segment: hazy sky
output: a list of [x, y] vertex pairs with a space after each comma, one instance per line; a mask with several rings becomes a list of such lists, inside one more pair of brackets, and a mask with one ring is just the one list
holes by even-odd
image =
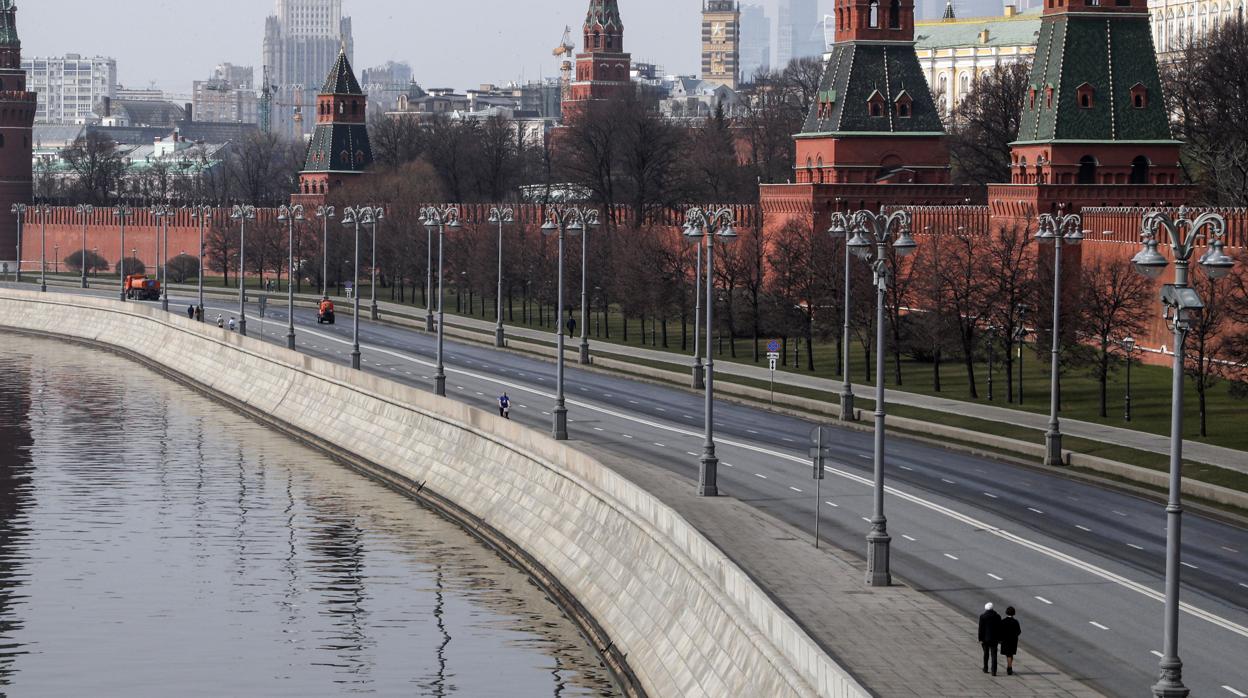
[[[127, 87], [143, 87], [152, 81], [168, 91], [188, 91], [192, 80], [206, 78], [217, 63], [225, 61], [255, 66], [258, 81], [265, 19], [275, 10], [275, 0], [130, 0], [107, 4], [94, 0], [27, 0], [19, 3], [19, 27], [25, 56], [73, 53], [111, 56], [118, 60], [119, 81]], [[353, 18], [356, 70], [394, 60], [406, 60], [413, 66], [417, 81], [426, 86], [475, 87], [478, 83], [528, 79], [557, 75], [558, 61], [550, 54], [568, 24], [578, 35], [589, 0], [344, 0], [344, 12]], [[700, 0], [619, 0], [625, 27], [625, 46], [637, 61], [660, 63], [669, 72], [688, 74], [699, 72]]]

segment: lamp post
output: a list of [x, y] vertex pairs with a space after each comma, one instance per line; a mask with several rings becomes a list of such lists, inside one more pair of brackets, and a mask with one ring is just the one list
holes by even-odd
[[16, 203], [11, 206], [11, 212], [15, 214], [17, 218], [16, 271], [16, 275], [15, 279], [17, 283], [21, 284], [22, 247], [24, 228], [24, 221], [28, 208], [26, 204]]
[[359, 288], [360, 252], [360, 230], [362, 225], [370, 225], [375, 221], [375, 217], [381, 209], [367, 206], [344, 207], [341, 221], [344, 226], [354, 226], [355, 233], [354, 244], [353, 273], [353, 349], [351, 355], [352, 369], [361, 369], [361, 356], [359, 336], [361, 305]]
[[75, 210], [82, 218], [82, 247], [80, 260], [81, 274], [81, 288], [88, 288], [87, 272], [86, 268], [87, 236], [87, 228], [89, 220], [94, 211], [94, 206], [87, 204], [78, 204]]
[[838, 211], [831, 215], [831, 226], [828, 232], [835, 238], [845, 240], [844, 265], [844, 287], [842, 354], [844, 380], [840, 397], [840, 420], [845, 421], [855, 421], [854, 396], [850, 374], [850, 348], [851, 344], [850, 327], [851, 280], [849, 234], [852, 224], [848, 215]]
[[[457, 229], [461, 227], [461, 213], [458, 206], [449, 205], [444, 208], [426, 207], [421, 210], [421, 219], [427, 230], [430, 242], [432, 242], [432, 230], [438, 229], [438, 280], [437, 295], [438, 313], [436, 326], [437, 332], [435, 382], [435, 395], [446, 396], [446, 380], [444, 360], [444, 298], [443, 287], [444, 279], [443, 252], [445, 228]], [[426, 305], [431, 309], [432, 293], [432, 266], [430, 266], [430, 289]], [[432, 248], [430, 243], [428, 250], [431, 256]], [[426, 322], [433, 321], [430, 314]]]
[[240, 204], [233, 207], [231, 214], [231, 218], [240, 222], [240, 242], [238, 272], [239, 280], [239, 334], [246, 337], [245, 288], [245, 233], [247, 220], [256, 220], [256, 206]]
[[913, 253], [917, 246], [910, 234], [911, 217], [908, 211], [898, 211], [887, 214], [862, 210], [853, 215], [854, 237], [846, 243], [853, 254], [869, 264], [873, 270], [876, 289], [876, 374], [874, 424], [874, 509], [868, 536], [867, 583], [872, 586], [887, 586], [891, 584], [889, 549], [891, 538], [887, 532], [887, 522], [884, 511], [885, 392], [884, 388], [885, 352], [885, 301], [891, 274], [888, 253], [890, 239], [894, 254], [903, 257]]
[[322, 221], [322, 259], [323, 263], [322, 276], [322, 294], [323, 298], [328, 298], [327, 285], [327, 274], [329, 250], [328, 249], [328, 228], [329, 220], [335, 217], [335, 208], [332, 206], [323, 206], [318, 206], [315, 213], [316, 217]]
[[204, 322], [204, 271], [205, 229], [213, 215], [214, 207], [204, 204], [191, 207], [191, 217], [199, 222], [199, 242], [197, 260], [198, 267], [197, 278], [197, 287], [198, 297], [196, 315], [200, 321]]
[[[433, 232], [435, 228], [441, 230], [440, 224], [432, 222], [425, 217], [425, 209], [421, 210], [421, 218], [425, 223], [427, 235], [427, 243], [426, 247], [427, 257], [426, 263], [427, 277], [425, 304], [426, 304], [426, 313], [425, 324], [427, 332], [433, 332], [435, 328], [433, 310], [434, 297], [433, 292]], [[441, 265], [439, 261], [439, 294], [441, 293]], [[441, 310], [442, 303], [439, 296], [438, 306]], [[457, 215], [454, 221], [458, 224], [459, 219]], [[438, 395], [445, 395], [444, 389]]]
[[1050, 390], [1051, 394], [1049, 423], [1045, 436], [1045, 451], [1044, 464], [1050, 466], [1062, 466], [1062, 437], [1058, 415], [1060, 400], [1059, 371], [1060, 339], [1061, 265], [1063, 245], [1077, 245], [1083, 240], [1082, 221], [1080, 214], [1054, 215], [1046, 213], [1039, 216], [1036, 240], [1043, 242], [1052, 242], [1054, 246], [1054, 280], [1053, 293]]
[[1130, 335], [1121, 339], [1121, 344], [1126, 354], [1126, 383], [1124, 399], [1124, 420], [1129, 423], [1131, 420], [1131, 373], [1132, 355], [1136, 345], [1136, 339]]
[[1143, 219], [1141, 235], [1143, 247], [1132, 260], [1137, 270], [1151, 279], [1158, 278], [1168, 265], [1168, 260], [1157, 251], [1163, 242], [1171, 248], [1175, 259], [1175, 283], [1163, 285], [1160, 295], [1166, 321], [1173, 332], [1173, 348], [1169, 494], [1167, 508], [1167, 534], [1164, 639], [1163, 655], [1160, 661], [1160, 677], [1151, 689], [1156, 698], [1185, 698], [1190, 692], [1182, 683], [1182, 662], [1178, 654], [1178, 637], [1181, 534], [1181, 488], [1184, 364], [1184, 343], [1192, 321], [1202, 313], [1204, 305], [1197, 291], [1189, 286], [1190, 260], [1198, 244], [1204, 242], [1207, 249], [1198, 261], [1209, 279], [1224, 277], [1234, 265], [1234, 260], [1223, 253], [1226, 221], [1220, 214], [1208, 212], [1190, 220], [1187, 208], [1180, 208], [1177, 220], [1162, 212], [1149, 212]]
[[694, 346], [694, 363], [692, 369], [692, 387], [696, 390], [705, 389], [705, 373], [702, 360], [702, 349], [700, 339], [703, 294], [702, 287], [703, 279], [702, 268], [703, 248], [702, 239], [688, 234], [688, 227], [685, 235], [695, 242], [696, 252], [695, 293], [695, 321], [693, 342]]
[[45, 293], [47, 289], [46, 278], [46, 226], [47, 218], [51, 212], [51, 208], [46, 204], [40, 204], [35, 206], [35, 211], [39, 213], [41, 226], [41, 258], [40, 281], [40, 291]]
[[54, 273], [59, 275], [59, 244], [54, 244]]
[[123, 204], [114, 207], [113, 213], [119, 224], [120, 238], [120, 259], [118, 264], [119, 280], [119, 289], [120, 299], [123, 303], [126, 299], [126, 278], [124, 254], [125, 236], [125, 228], [127, 219], [132, 215], [132, 209], [128, 206]]
[[587, 252], [590, 229], [598, 224], [596, 219], [592, 222], [587, 224], [581, 235], [581, 249], [582, 253], [581, 274], [581, 301], [580, 305], [581, 329], [579, 352], [579, 364], [586, 365], [591, 363], [588, 336], [588, 321]]
[[730, 208], [708, 209], [694, 207], [687, 210], [683, 234], [695, 242], [700, 248], [705, 241], [706, 253], [706, 360], [704, 370], [704, 437], [703, 452], [699, 461], [699, 496], [713, 497], [718, 495], [717, 479], [718, 459], [716, 455], [713, 420], [714, 356], [713, 336], [715, 299], [714, 272], [714, 245], [716, 236], [726, 245], [736, 239], [733, 214]]
[[567, 412], [564, 391], [564, 381], [565, 345], [563, 329], [564, 299], [564, 255], [565, 239], [568, 233], [575, 235], [583, 234], [586, 228], [598, 225], [598, 214], [596, 210], [573, 206], [551, 208], [547, 213], [547, 219], [541, 228], [542, 233], [548, 235], [557, 234], [558, 248], [557, 308], [555, 328], [557, 346], [556, 369], [556, 400], [553, 412], [553, 438], [560, 440], [568, 440], [567, 421]]
[[286, 336], [287, 348], [292, 350], [296, 349], [294, 323], [294, 289], [293, 278], [294, 274], [293, 257], [293, 230], [295, 221], [304, 221], [304, 207], [300, 205], [288, 206], [284, 205], [279, 207], [277, 220], [288, 224], [288, 331]]
[[498, 228], [497, 244], [498, 248], [498, 265], [496, 310], [495, 345], [500, 348], [505, 347], [505, 336], [501, 304], [503, 300], [503, 240], [504, 224], [514, 222], [514, 210], [509, 207], [500, 208], [492, 207], [489, 214], [489, 222], [497, 224]]
[[167, 218], [175, 212], [167, 205], [153, 205], [150, 210], [152, 215], [157, 221], [157, 276], [160, 283], [162, 302], [162, 310], [168, 311], [168, 272], [167, 268], [168, 256]]
[[377, 233], [377, 226], [380, 221], [384, 219], [384, 210], [380, 207], [373, 207], [373, 214], [372, 219], [369, 223], [371, 230], [371, 263], [370, 268], [371, 272], [370, 293], [370, 319], [376, 322], [379, 318], [376, 292], [377, 284], [377, 249], [376, 245]]

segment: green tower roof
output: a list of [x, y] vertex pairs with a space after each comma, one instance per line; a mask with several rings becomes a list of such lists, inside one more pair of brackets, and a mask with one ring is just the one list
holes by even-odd
[[340, 52], [338, 57], [329, 74], [320, 92], [321, 94], [360, 95], [363, 93], [346, 56], [345, 46]]
[[17, 9], [12, 0], [0, 0], [0, 46], [15, 46], [20, 44], [16, 26], [15, 14]]
[[[915, 51], [912, 44], [888, 44], [850, 41], [835, 44], [825, 67], [816, 101], [807, 117], [800, 137], [824, 134], [864, 135], [881, 133], [930, 135], [944, 131]], [[876, 92], [884, 103], [880, 116], [871, 116], [870, 100], [877, 99]], [[910, 117], [898, 116], [896, 102], [909, 98]]]
[[616, 0], [591, 0], [586, 20], [586, 26], [592, 26], [596, 24], [603, 26], [613, 26], [622, 29], [623, 25]]

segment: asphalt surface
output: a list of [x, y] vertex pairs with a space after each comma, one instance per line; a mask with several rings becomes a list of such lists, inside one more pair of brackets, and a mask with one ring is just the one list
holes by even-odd
[[[896, 577], [947, 602], [967, 614], [967, 641], [974, 643], [974, 618], [986, 601], [1015, 606], [1023, 629], [1020, 652], [1034, 651], [1110, 695], [1145, 696], [1155, 679], [1162, 644], [1165, 513], [1161, 503], [1053, 474], [890, 436], [886, 452], [888, 530], [892, 536], [892, 571]], [[717, 401], [715, 419], [720, 490], [810, 532], [818, 506], [823, 540], [864, 555], [871, 511], [872, 434], [833, 427], [837, 437], [817, 502], [807, 441], [814, 422]], [[1195, 696], [1247, 696], [1248, 685], [1248, 530], [1189, 511], [1184, 515], [1183, 576], [1180, 646], [1185, 682]], [[694, 488], [703, 443], [701, 395], [581, 369], [568, 362], [565, 383], [571, 437], [654, 463], [688, 478]], [[504, 389], [513, 397], [512, 418], [549, 432], [554, 388], [553, 362], [448, 340], [446, 346], [448, 397], [493, 410]], [[422, 332], [362, 321], [363, 370], [432, 390], [435, 338]], [[338, 325], [317, 325], [313, 309], [295, 309], [299, 351], [328, 360], [350, 362], [351, 317], [340, 314]], [[248, 335], [284, 345], [287, 325], [284, 302], [279, 310], [270, 305], [262, 324], [255, 306], [248, 307]], [[237, 303], [209, 299], [205, 316], [237, 313]], [[171, 298], [171, 311], [184, 313], [190, 298]]]

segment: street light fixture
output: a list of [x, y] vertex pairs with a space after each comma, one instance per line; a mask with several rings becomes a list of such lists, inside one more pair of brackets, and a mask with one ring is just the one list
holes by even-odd
[[373, 207], [374, 214], [370, 222], [371, 234], [371, 263], [370, 268], [371, 272], [370, 293], [370, 317], [372, 321], [377, 321], [379, 316], [376, 292], [377, 286], [377, 226], [379, 222], [385, 218], [383, 207]]
[[248, 204], [240, 204], [234, 206], [230, 215], [231, 219], [240, 221], [240, 242], [238, 271], [239, 281], [239, 334], [246, 337], [245, 288], [245, 233], [247, 220], [256, 220], [256, 207]]
[[850, 348], [851, 344], [850, 329], [851, 279], [850, 262], [851, 252], [849, 232], [853, 225], [848, 215], [838, 211], [831, 215], [831, 225], [828, 232], [833, 238], [845, 240], [844, 265], [844, 287], [842, 354], [844, 380], [840, 397], [840, 420], [845, 421], [855, 421], [854, 396], [850, 374]]
[[87, 272], [86, 268], [87, 236], [87, 228], [89, 220], [94, 211], [94, 206], [87, 204], [78, 204], [75, 210], [82, 218], [82, 248], [80, 260], [81, 274], [81, 288], [88, 288]]
[[[701, 390], [705, 388], [705, 373], [702, 360], [702, 346], [700, 340], [703, 292], [702, 287], [703, 280], [702, 267], [703, 250], [702, 237], [690, 234], [692, 228], [687, 222], [682, 233], [696, 244], [695, 297], [695, 321], [693, 341], [694, 347], [694, 363], [692, 369], [692, 387], [696, 390]], [[707, 333], [709, 337], [710, 332], [708, 327]]]
[[509, 207], [500, 208], [492, 207], [489, 213], [489, 222], [497, 224], [498, 228], [497, 244], [498, 248], [498, 265], [496, 311], [495, 343], [496, 347], [501, 348], [505, 346], [505, 336], [501, 304], [503, 300], [503, 236], [504, 224], [514, 222], [514, 210]]
[[714, 272], [714, 245], [716, 236], [725, 244], [730, 243], [736, 239], [733, 214], [730, 208], [710, 209], [694, 207], [687, 210], [684, 234], [701, 247], [705, 240], [706, 250], [706, 361], [704, 369], [704, 437], [703, 452], [699, 462], [699, 496], [718, 497], [717, 477], [718, 461], [715, 448], [713, 420], [714, 358], [713, 336], [715, 299]]
[[1185, 698], [1190, 692], [1182, 683], [1182, 662], [1178, 654], [1178, 638], [1181, 537], [1181, 490], [1184, 366], [1184, 342], [1192, 323], [1205, 307], [1197, 291], [1188, 285], [1190, 260], [1198, 244], [1203, 241], [1207, 249], [1198, 261], [1209, 279], [1224, 277], [1234, 265], [1234, 260], [1223, 252], [1226, 223], [1224, 216], [1207, 211], [1194, 219], [1188, 218], [1188, 209], [1180, 207], [1177, 220], [1162, 212], [1149, 212], [1143, 219], [1141, 234], [1143, 247], [1132, 260], [1137, 271], [1151, 279], [1157, 279], [1168, 265], [1168, 261], [1157, 249], [1163, 242], [1171, 248], [1175, 259], [1175, 283], [1162, 285], [1161, 296], [1164, 317], [1173, 332], [1173, 346], [1169, 491], [1167, 507], [1167, 536], [1165, 598], [1164, 645], [1159, 678], [1151, 689], [1156, 698]]
[[[435, 383], [435, 395], [446, 396], [446, 380], [444, 360], [444, 339], [445, 333], [443, 284], [444, 280], [444, 242], [445, 228], [460, 229], [461, 212], [458, 206], [449, 205], [444, 208], [426, 207], [421, 210], [421, 219], [427, 230], [430, 242], [429, 251], [431, 255], [432, 230], [438, 229], [438, 249], [437, 328]], [[432, 292], [432, 276], [430, 275], [430, 287], [427, 304], [427, 308], [431, 308]], [[431, 314], [426, 320], [432, 321]]]
[[15, 282], [21, 284], [22, 247], [24, 228], [24, 222], [28, 209], [27, 205], [19, 203], [14, 203], [11, 208], [11, 212], [17, 216], [17, 239], [16, 252], [17, 254]]
[[588, 303], [587, 270], [588, 259], [587, 254], [589, 235], [591, 229], [597, 226], [598, 222], [596, 216], [591, 220], [587, 220], [581, 238], [582, 261], [581, 266], [581, 331], [579, 351], [579, 364], [586, 365], [591, 364], [588, 336]]
[[204, 271], [205, 229], [211, 220], [215, 211], [214, 207], [204, 204], [191, 206], [191, 217], [199, 222], [199, 235], [197, 284], [198, 298], [196, 314], [200, 321], [204, 322]]
[[1121, 340], [1121, 344], [1126, 354], [1126, 384], [1124, 400], [1124, 420], [1129, 423], [1131, 420], [1131, 374], [1132, 356], [1136, 346], [1136, 341], [1134, 337], [1128, 336]]
[[118, 264], [119, 280], [119, 295], [122, 302], [126, 301], [126, 278], [124, 252], [125, 238], [125, 228], [127, 219], [131, 217], [133, 213], [132, 209], [126, 205], [122, 204], [114, 207], [113, 213], [119, 224], [120, 236], [120, 259]]
[[557, 346], [556, 369], [556, 402], [553, 411], [553, 438], [560, 440], [568, 440], [567, 421], [567, 412], [564, 393], [564, 380], [565, 346], [563, 329], [564, 297], [564, 255], [565, 239], [568, 233], [575, 235], [583, 234], [587, 228], [598, 225], [598, 210], [570, 206], [551, 208], [547, 214], [547, 219], [541, 228], [542, 233], [548, 235], [557, 235], [558, 249], [557, 310], [555, 328]]
[[[173, 209], [166, 205], [155, 205], [150, 208], [152, 216], [157, 219], [157, 276], [160, 283], [162, 302], [162, 310], [168, 311], [168, 271], [167, 267], [168, 259], [168, 217], [174, 215]], [[162, 250], [162, 232], [163, 234], [163, 254]]]
[[329, 254], [328, 245], [328, 228], [329, 220], [335, 217], [335, 206], [317, 206], [315, 216], [322, 221], [322, 259], [323, 263], [322, 278], [322, 298], [328, 298], [327, 279], [328, 258]]
[[40, 280], [40, 291], [45, 293], [47, 289], [46, 278], [46, 230], [47, 218], [51, 213], [51, 208], [46, 204], [37, 204], [33, 210], [39, 214], [41, 226], [41, 257]]
[[1062, 248], [1066, 245], [1077, 245], [1083, 240], [1082, 217], [1078, 214], [1055, 215], [1046, 213], [1039, 215], [1036, 239], [1041, 242], [1052, 242], [1054, 246], [1054, 276], [1052, 322], [1050, 397], [1050, 416], [1045, 438], [1045, 451], [1044, 464], [1050, 466], [1063, 466], [1062, 449], [1062, 437], [1058, 415], [1060, 399], [1059, 371], [1060, 335], [1061, 273]]
[[295, 272], [293, 264], [293, 230], [295, 221], [304, 221], [304, 207], [300, 205], [288, 206], [284, 205], [279, 208], [277, 221], [288, 222], [288, 317], [287, 348], [292, 350], [296, 349], [294, 323], [294, 288], [293, 279]]
[[903, 210], [887, 214], [861, 210], [852, 216], [854, 235], [847, 244], [851, 252], [872, 267], [876, 289], [876, 371], [874, 429], [874, 509], [868, 536], [867, 583], [872, 586], [889, 586], [891, 582], [889, 550], [891, 539], [887, 532], [887, 522], [884, 511], [885, 393], [884, 386], [885, 356], [885, 303], [891, 272], [888, 256], [890, 239], [893, 252], [897, 257], [904, 257], [913, 253], [918, 246], [910, 235], [911, 214]]
[[341, 221], [344, 226], [354, 226], [355, 231], [354, 246], [352, 299], [353, 303], [353, 349], [351, 355], [352, 369], [361, 369], [361, 355], [359, 337], [359, 333], [361, 306], [359, 287], [360, 251], [360, 226], [373, 224], [382, 209], [366, 206], [344, 207]]

